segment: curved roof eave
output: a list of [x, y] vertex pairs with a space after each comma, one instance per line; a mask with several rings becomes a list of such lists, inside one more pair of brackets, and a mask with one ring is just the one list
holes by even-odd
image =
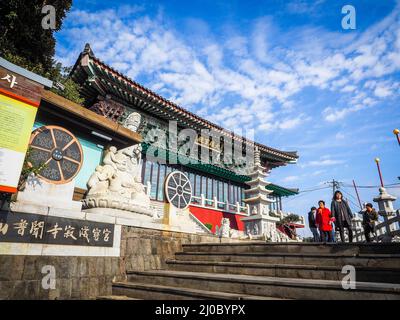
[[79, 56], [77, 61], [71, 71], [70, 75], [73, 77], [74, 73], [79, 69], [78, 67], [83, 59], [86, 59], [87, 68], [90, 68], [89, 64], [90, 60], [101, 67], [112, 73], [116, 80], [123, 83], [127, 86], [137, 90], [146, 98], [153, 100], [158, 100], [157, 102], [162, 104], [170, 108], [172, 112], [186, 115], [194, 121], [201, 123], [206, 127], [215, 129], [226, 135], [229, 135], [235, 138], [244, 140], [258, 147], [263, 153], [270, 154], [279, 158], [287, 164], [291, 164], [296, 163], [299, 157], [296, 151], [282, 151], [245, 138], [246, 137], [239, 136], [232, 132], [222, 127], [196, 115], [192, 112], [185, 109], [145, 87], [128, 77], [122, 74], [96, 57], [88, 44], [87, 44], [83, 52]]

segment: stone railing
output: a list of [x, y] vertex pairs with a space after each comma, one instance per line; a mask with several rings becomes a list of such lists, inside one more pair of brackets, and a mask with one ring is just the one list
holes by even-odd
[[241, 206], [238, 201], [234, 204], [229, 203], [220, 201], [215, 197], [212, 199], [207, 199], [202, 193], [200, 197], [196, 196], [192, 196], [191, 203], [192, 206], [207, 208], [219, 211], [229, 212], [229, 213], [241, 215], [246, 216], [250, 215], [249, 205], [243, 206]]
[[[289, 212], [282, 212], [284, 211], [277, 209], [279, 210], [274, 209], [276, 210], [271, 210], [271, 215], [273, 215], [279, 217], [281, 219], [282, 219], [287, 216], [295, 213]], [[299, 216], [300, 219], [294, 223], [304, 226], [305, 226], [305, 220], [304, 216]]]
[[[249, 205], [242, 206], [238, 201], [234, 204], [227, 202], [219, 201], [216, 196], [212, 199], [208, 199], [202, 194], [199, 196], [192, 196], [190, 205], [192, 206], [211, 209], [230, 213], [245, 216], [250, 216], [250, 209]], [[270, 214], [273, 216], [280, 217], [281, 219], [293, 213], [288, 212], [287, 213], [280, 210], [271, 210]], [[145, 189], [146, 194], [150, 196], [151, 187], [151, 183], [147, 182]], [[305, 226], [305, 218], [302, 216], [300, 216], [300, 220], [295, 223]]]
[[[378, 204], [378, 212], [379, 216], [383, 218], [383, 221], [378, 222], [375, 226], [374, 233], [371, 237], [372, 240], [385, 242], [398, 241], [400, 238], [400, 208], [396, 211], [393, 206], [393, 204], [396, 199], [396, 197], [389, 194], [384, 187], [379, 187], [379, 195], [372, 200]], [[358, 215], [352, 220], [352, 228], [354, 235], [354, 240], [360, 242], [365, 241], [364, 231], [362, 225], [362, 218]]]
[[202, 222], [195, 216], [191, 213], [189, 213], [189, 217], [198, 225], [199, 231], [202, 231], [204, 233], [208, 233], [212, 234], [212, 231]]
[[[400, 209], [391, 215], [383, 215], [383, 221], [381, 221], [375, 225], [375, 230], [374, 235], [371, 235], [371, 239], [378, 241], [390, 241], [394, 237], [400, 237]], [[353, 219], [352, 223], [352, 227], [354, 235], [354, 241], [361, 242], [365, 241], [364, 231], [362, 225], [362, 219], [358, 216]]]

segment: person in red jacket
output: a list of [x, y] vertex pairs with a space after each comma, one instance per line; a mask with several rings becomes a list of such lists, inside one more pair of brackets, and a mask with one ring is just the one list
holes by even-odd
[[325, 207], [325, 203], [322, 199], [318, 202], [319, 206], [319, 209], [317, 210], [316, 223], [320, 231], [321, 241], [324, 242], [333, 242], [332, 235], [332, 230], [333, 220], [331, 216], [331, 213], [329, 209]]

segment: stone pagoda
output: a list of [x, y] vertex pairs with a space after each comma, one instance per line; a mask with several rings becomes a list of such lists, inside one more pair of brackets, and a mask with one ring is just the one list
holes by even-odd
[[277, 217], [270, 215], [270, 210], [269, 205], [274, 201], [267, 196], [274, 191], [267, 190], [266, 185], [271, 184], [263, 179], [267, 176], [266, 169], [261, 165], [260, 152], [256, 147], [254, 154], [254, 165], [249, 176], [251, 180], [245, 183], [251, 187], [245, 191], [245, 197], [244, 202], [249, 206], [250, 216], [241, 219], [245, 225], [245, 234], [251, 238], [263, 238], [273, 242], [282, 241], [281, 236], [276, 227], [276, 223], [281, 219]]

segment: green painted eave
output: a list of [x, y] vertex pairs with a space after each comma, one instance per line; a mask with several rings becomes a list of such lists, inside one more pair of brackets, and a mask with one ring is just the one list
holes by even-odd
[[299, 193], [298, 190], [285, 188], [272, 183], [268, 185], [267, 184], [266, 189], [273, 191], [274, 194], [278, 196], [290, 196], [295, 195]]
[[[227, 180], [232, 181], [239, 183], [244, 183], [251, 180], [251, 178], [247, 176], [243, 175], [239, 175], [230, 170], [226, 169], [210, 164], [203, 163], [196, 159], [167, 150], [158, 147], [154, 151], [153, 155], [159, 159], [165, 161], [165, 163], [169, 163], [169, 159], [173, 158], [175, 163], [180, 164], [186, 167], [194, 169], [202, 172], [220, 177]], [[271, 183], [266, 186], [266, 189], [273, 191], [274, 194], [278, 196], [290, 196], [298, 194], [297, 190], [285, 188]], [[151, 144], [142, 141], [142, 152], [146, 153]]]
[[[201, 163], [199, 160], [183, 155], [160, 148], [157, 148], [154, 152], [154, 156], [161, 160], [163, 160], [167, 163], [170, 161], [168, 160], [172, 158], [177, 161], [174, 162], [185, 166], [205, 173], [214, 175], [230, 181], [233, 181], [239, 183], [244, 183], [250, 180], [250, 177], [243, 175], [239, 175], [230, 170], [226, 169], [210, 164]], [[144, 142], [142, 144], [142, 152], [145, 154], [150, 146], [148, 143]]]

